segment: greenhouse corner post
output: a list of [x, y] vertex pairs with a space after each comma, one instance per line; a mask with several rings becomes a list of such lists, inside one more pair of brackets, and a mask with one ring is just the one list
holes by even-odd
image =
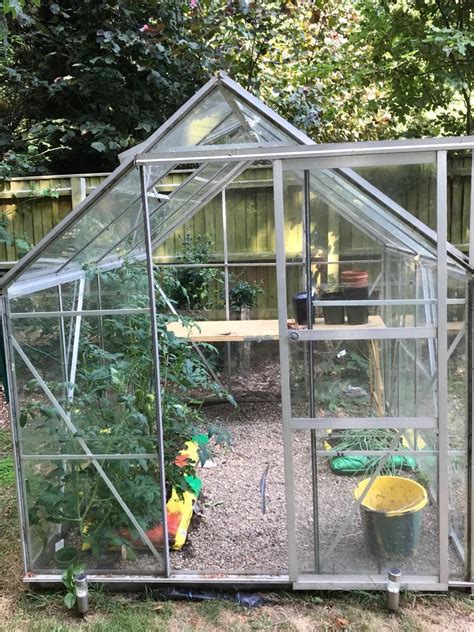
[[448, 409], [447, 392], [448, 370], [447, 363], [448, 359], [447, 338], [447, 151], [437, 151], [437, 297], [438, 319], [437, 323], [438, 371], [438, 470], [439, 488], [438, 492], [439, 526], [439, 561], [440, 583], [448, 586], [449, 576], [449, 520], [448, 467]]
[[21, 464], [18, 423], [19, 419], [19, 407], [16, 384], [12, 343], [11, 319], [8, 299], [5, 293], [0, 295], [1, 314], [4, 342], [4, 350], [6, 363], [9, 398], [10, 425], [12, 436], [14, 461], [15, 467], [15, 477], [17, 496], [17, 503], [22, 539], [22, 558], [25, 575], [31, 570], [30, 566], [31, 562], [31, 550], [28, 525], [26, 513], [26, 492]]
[[154, 367], [157, 444], [160, 473], [160, 483], [162, 507], [164, 547], [163, 553], [165, 566], [164, 573], [167, 578], [170, 574], [170, 561], [169, 556], [165, 475], [164, 452], [160, 374], [159, 346], [157, 328], [157, 313], [154, 281], [153, 258], [153, 250], [151, 238], [151, 231], [145, 173], [145, 167], [141, 164], [139, 168], [143, 215], [145, 242], [150, 308], [150, 316], [152, 355]]

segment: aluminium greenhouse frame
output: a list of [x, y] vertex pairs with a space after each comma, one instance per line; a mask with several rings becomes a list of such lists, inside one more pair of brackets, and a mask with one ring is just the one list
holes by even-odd
[[[436, 244], [437, 260], [437, 297], [438, 320], [437, 327], [416, 327], [403, 329], [403, 338], [436, 338], [438, 353], [437, 388], [439, 425], [437, 419], [416, 417], [395, 419], [398, 428], [438, 428], [439, 482], [439, 576], [410, 576], [403, 585], [412, 590], [446, 590], [450, 587], [474, 586], [474, 553], [473, 549], [474, 535], [470, 527], [470, 563], [471, 573], [469, 581], [450, 581], [448, 555], [449, 531], [448, 519], [447, 360], [462, 336], [458, 336], [448, 351], [447, 342], [447, 305], [458, 303], [457, 299], [447, 299], [447, 254], [473, 273], [474, 231], [470, 234], [469, 257], [447, 242], [447, 151], [474, 149], [474, 136], [454, 139], [435, 139], [354, 143], [284, 148], [231, 150], [203, 149], [173, 154], [173, 161], [180, 158], [194, 162], [209, 161], [271, 160], [273, 165], [280, 339], [280, 358], [287, 358], [291, 341], [310, 341], [316, 338], [311, 329], [295, 332], [287, 331], [284, 234], [283, 177], [284, 171], [324, 168], [341, 168], [355, 180], [359, 177], [351, 171], [353, 167], [402, 164], [436, 163], [437, 181], [437, 231], [433, 231], [377, 190], [377, 195], [398, 215]], [[291, 451], [291, 431], [326, 427], [331, 422], [347, 428], [347, 421], [327, 418], [316, 419], [292, 418], [290, 406], [290, 393], [288, 363], [281, 361], [287, 513], [289, 542], [289, 579], [295, 589], [357, 589], [384, 588], [386, 583], [385, 575], [311, 575], [298, 573], [295, 533], [295, 501], [290, 483], [294, 475]], [[363, 332], [354, 332], [354, 339], [394, 339], [401, 336], [398, 328], [386, 329], [381, 332], [367, 329]], [[150, 165], [170, 163], [170, 157], [163, 154], [147, 154], [136, 155], [135, 163], [140, 170]], [[372, 417], [368, 420], [349, 419], [359, 427], [393, 427], [394, 419]], [[473, 491], [474, 487], [472, 446], [469, 450], [470, 482], [469, 514], [471, 526], [474, 519]], [[469, 296], [468, 338], [472, 328], [473, 306], [471, 281]], [[470, 405], [469, 434], [472, 441], [472, 380], [468, 380]], [[335, 339], [334, 333], [327, 334], [320, 332], [317, 339]], [[471, 221], [474, 221], [474, 194], [471, 189]], [[351, 332], [344, 332], [340, 338], [349, 339]], [[473, 375], [472, 360], [470, 356], [469, 375]], [[473, 343], [471, 334], [469, 345], [471, 356]], [[362, 303], [370, 305], [375, 303], [371, 300]], [[337, 306], [337, 301], [325, 303]], [[393, 305], [397, 301], [385, 301]]]
[[[256, 161], [271, 161], [273, 165], [274, 199], [281, 369], [287, 517], [289, 529], [289, 575], [260, 575], [171, 572], [167, 571], [164, 576], [116, 576], [91, 573], [90, 580], [112, 583], [163, 583], [252, 585], [257, 584], [291, 584], [298, 589], [352, 589], [385, 588], [386, 577], [379, 575], [311, 575], [298, 573], [295, 533], [295, 501], [292, 488], [293, 470], [291, 441], [293, 430], [323, 428], [330, 422], [337, 425], [337, 419], [291, 418], [288, 357], [290, 343], [297, 341], [325, 340], [324, 334], [306, 330], [288, 332], [287, 325], [284, 235], [283, 230], [283, 177], [286, 170], [308, 170], [319, 168], [336, 168], [344, 171], [349, 178], [358, 179], [350, 168], [378, 164], [413, 164], [417, 161], [435, 163], [437, 171], [437, 229], [436, 233], [387, 198], [380, 200], [413, 228], [424, 235], [437, 249], [437, 296], [438, 320], [437, 327], [404, 327], [404, 338], [436, 338], [438, 351], [438, 421], [434, 418], [396, 418], [399, 428], [439, 428], [439, 577], [410, 575], [405, 584], [408, 589], [428, 590], [445, 590], [450, 586], [474, 586], [472, 571], [474, 564], [473, 528], [469, 534], [471, 581], [449, 581], [448, 554], [449, 528], [448, 522], [447, 429], [447, 362], [449, 355], [447, 340], [447, 307], [457, 299], [447, 299], [447, 277], [448, 255], [472, 274], [474, 267], [474, 230], [470, 236], [470, 251], [469, 258], [447, 242], [447, 151], [474, 148], [474, 137], [469, 138], [301, 146], [216, 148], [131, 155], [94, 194], [80, 205], [1, 281], [2, 290], [8, 287], [29, 264], [73, 222], [83, 214], [93, 200], [112, 187], [119, 177], [134, 164], [140, 174], [143, 213], [145, 230], [145, 252], [139, 256], [146, 259], [149, 281], [152, 277], [153, 247], [146, 181], [146, 168], [153, 165], [170, 165], [182, 163], [237, 163], [230, 176]], [[7, 295], [2, 298], [11, 401], [12, 419], [16, 416], [15, 377], [12, 370], [10, 318]], [[387, 327], [383, 330], [364, 329], [364, 333], [354, 333], [354, 338], [388, 340], [400, 337], [400, 329]], [[394, 418], [373, 417], [369, 419], [350, 419], [363, 427], [393, 427]], [[469, 315], [467, 337], [469, 341], [469, 372], [472, 376], [473, 341], [472, 336], [473, 303], [471, 290], [469, 294]], [[474, 469], [472, 450], [469, 446], [470, 494], [468, 504], [470, 524], [474, 524], [473, 506]], [[155, 326], [152, 330], [155, 367], [155, 383], [159, 394], [159, 352]], [[24, 577], [27, 582], [58, 582], [61, 576], [54, 574], [42, 574]], [[74, 311], [57, 313], [78, 319], [93, 313], [81, 307]], [[152, 281], [149, 285], [151, 318], [156, 321], [156, 305]], [[17, 481], [21, 478], [20, 458], [17, 441], [14, 434]], [[472, 435], [472, 396], [469, 391], [469, 434]], [[20, 502], [20, 512], [23, 534], [26, 541], [26, 521]], [[471, 225], [474, 225], [474, 194], [471, 189]], [[160, 426], [161, 408], [157, 397], [158, 430]], [[41, 286], [41, 276], [31, 280]], [[384, 303], [395, 305], [398, 301], [387, 299]], [[306, 137], [301, 133], [299, 142], [307, 142]], [[378, 190], [372, 190], [373, 195], [382, 196]], [[18, 492], [20, 499], [23, 493], [19, 485]], [[99, 314], [105, 314], [107, 310], [97, 310]]]

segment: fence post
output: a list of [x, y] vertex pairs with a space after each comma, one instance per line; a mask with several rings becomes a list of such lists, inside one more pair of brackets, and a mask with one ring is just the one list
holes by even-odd
[[71, 194], [72, 208], [73, 208], [86, 198], [86, 179], [83, 177], [71, 177], [70, 181], [71, 183]]

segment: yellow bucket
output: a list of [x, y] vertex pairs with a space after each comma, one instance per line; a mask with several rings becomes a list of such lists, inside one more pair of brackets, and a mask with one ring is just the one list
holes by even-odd
[[[425, 488], [414, 480], [402, 477], [392, 476], [379, 476], [374, 481], [361, 503], [361, 514], [367, 543], [374, 554], [381, 555], [386, 553], [393, 554], [411, 555], [419, 541], [421, 530], [421, 512], [428, 502], [428, 497]], [[355, 499], [359, 501], [371, 479], [367, 478], [359, 483], [354, 492]]]

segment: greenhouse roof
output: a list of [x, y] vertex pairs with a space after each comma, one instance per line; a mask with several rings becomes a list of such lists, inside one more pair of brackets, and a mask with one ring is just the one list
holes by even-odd
[[[157, 246], [254, 163], [277, 159], [294, 159], [295, 170], [302, 169], [303, 160], [313, 157], [323, 161], [317, 172], [312, 172], [312, 183], [323, 191], [325, 182], [332, 182], [327, 190], [338, 213], [362, 227], [381, 244], [431, 258], [436, 256], [436, 233], [422, 223], [349, 168], [351, 155], [369, 155], [384, 146], [385, 153], [423, 152], [432, 155], [436, 149], [461, 146], [470, 139], [455, 139], [331, 145], [315, 145], [313, 141], [225, 75], [219, 72], [146, 141], [122, 154], [123, 163], [17, 264], [0, 282], [2, 289], [16, 282], [10, 291], [12, 295], [49, 287], [84, 276], [85, 266], [115, 267], [126, 258], [145, 258], [145, 238], [142, 217], [142, 184], [148, 202], [153, 245]], [[189, 172], [182, 184], [170, 193], [165, 192], [164, 178], [177, 167], [185, 165]], [[467, 257], [450, 244], [449, 253], [460, 264], [467, 265]], [[146, 166], [142, 183], [137, 164]]]

